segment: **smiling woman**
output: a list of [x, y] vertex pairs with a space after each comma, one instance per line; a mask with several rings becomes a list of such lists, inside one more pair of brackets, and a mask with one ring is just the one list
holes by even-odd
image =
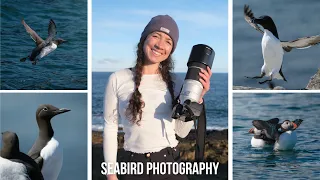
[[[166, 34], [165, 33], [156, 31], [148, 35], [148, 36], [144, 43], [144, 47], [143, 48], [146, 55], [146, 60], [145, 65], [149, 65], [159, 63], [168, 58], [168, 56], [169, 56], [173, 46], [171, 38]], [[149, 72], [144, 72], [147, 73]]]
[[[104, 133], [104, 152], [105, 164], [109, 167], [106, 173], [109, 180], [117, 179], [115, 172], [117, 172], [117, 162], [127, 162], [142, 163], [145, 169], [148, 162], [158, 162], [175, 163], [180, 162], [180, 155], [177, 147], [178, 141], [176, 138], [176, 134], [182, 138], [187, 136], [193, 125], [193, 121], [189, 122], [177, 121], [171, 118], [171, 111], [182, 85], [182, 81], [172, 72], [173, 68], [173, 61], [171, 57], [177, 46], [179, 35], [179, 30], [175, 21], [169, 15], [159, 15], [152, 18], [142, 32], [137, 48], [137, 54], [136, 65], [132, 68], [117, 71], [110, 75], [109, 81], [106, 88], [104, 103], [104, 118], [105, 122]], [[154, 178], [187, 179], [187, 175], [175, 175], [169, 172], [160, 175], [156, 173], [150, 174], [144, 170], [142, 174], [121, 174], [120, 179], [152, 179]], [[120, 119], [123, 123], [123, 130], [125, 134], [124, 141], [124, 156], [117, 160], [117, 142], [118, 122]], [[202, 80], [203, 90], [201, 100], [210, 87], [211, 70], [208, 67], [208, 72], [204, 70], [198, 73]]]

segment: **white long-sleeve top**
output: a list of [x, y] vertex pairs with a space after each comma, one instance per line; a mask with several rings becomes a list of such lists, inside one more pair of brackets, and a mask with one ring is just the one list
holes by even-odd
[[[172, 107], [172, 100], [168, 89], [160, 74], [144, 75], [142, 77], [139, 89], [146, 107], [142, 108], [142, 117], [139, 125], [131, 123], [127, 118], [125, 114], [129, 101], [134, 90], [133, 72], [129, 69], [124, 69], [111, 74], [106, 89], [104, 103], [104, 118], [105, 122], [104, 131], [104, 152], [105, 162], [110, 163], [115, 163], [117, 155], [117, 147], [118, 121], [120, 120], [123, 125], [124, 137], [124, 149], [133, 152], [138, 153], [157, 152], [164, 148], [177, 146], [178, 142], [175, 136], [175, 134], [181, 137], [186, 137], [193, 125], [193, 121], [189, 122], [184, 122], [177, 120], [171, 119]], [[172, 78], [175, 84], [174, 93], [176, 98], [179, 93], [183, 82], [183, 81], [173, 74]]]

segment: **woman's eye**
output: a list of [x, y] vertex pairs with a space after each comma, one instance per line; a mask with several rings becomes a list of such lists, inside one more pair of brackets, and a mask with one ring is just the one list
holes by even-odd
[[167, 44], [172, 45], [170, 41], [167, 41]]

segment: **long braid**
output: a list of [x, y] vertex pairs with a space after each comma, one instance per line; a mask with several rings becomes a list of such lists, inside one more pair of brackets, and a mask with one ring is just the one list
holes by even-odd
[[143, 50], [143, 45], [142, 41], [140, 41], [137, 46], [137, 61], [134, 70], [134, 77], [135, 89], [129, 101], [129, 105], [127, 109], [126, 110], [126, 115], [132, 123], [136, 123], [139, 125], [140, 120], [141, 122], [142, 114], [142, 108], [143, 108], [145, 104], [142, 100], [141, 98], [142, 96], [139, 90], [139, 88], [142, 76], [143, 64], [144, 53]]
[[167, 82], [166, 83], [171, 96], [172, 102], [172, 108], [175, 104], [174, 89], [174, 81], [173, 83], [171, 73], [172, 69], [173, 71], [174, 63], [170, 55], [168, 58], [168, 59], [160, 63], [160, 70], [162, 77], [163, 81]]
[[[137, 59], [136, 64], [134, 70], [134, 78], [135, 88], [133, 93], [129, 101], [129, 104], [127, 109], [126, 110], [126, 115], [130, 122], [135, 123], [139, 126], [142, 116], [142, 108], [144, 108], [145, 104], [143, 100], [141, 98], [142, 96], [139, 90], [140, 82], [141, 84], [142, 73], [144, 62], [144, 56], [143, 47], [144, 39], [140, 39], [140, 41], [137, 46]], [[160, 65], [159, 69], [163, 80], [166, 84], [169, 90], [172, 100], [172, 108], [174, 104], [174, 82], [172, 81], [171, 72], [173, 69], [174, 64], [171, 55], [167, 59], [160, 63]]]

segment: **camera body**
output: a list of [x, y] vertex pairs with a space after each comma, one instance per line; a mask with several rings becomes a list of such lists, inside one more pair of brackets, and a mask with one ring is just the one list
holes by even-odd
[[188, 69], [181, 91], [178, 100], [178, 102], [173, 109], [172, 118], [177, 119], [184, 121], [188, 121], [193, 120], [198, 117], [199, 117], [202, 110], [202, 105], [198, 103], [200, 99], [203, 88], [202, 84], [199, 80], [200, 78], [199, 73], [201, 69], [206, 70], [208, 65], [211, 69], [215, 54], [214, 50], [210, 47], [206, 45], [202, 44], [197, 44], [199, 45], [194, 45], [191, 51], [187, 65]]

